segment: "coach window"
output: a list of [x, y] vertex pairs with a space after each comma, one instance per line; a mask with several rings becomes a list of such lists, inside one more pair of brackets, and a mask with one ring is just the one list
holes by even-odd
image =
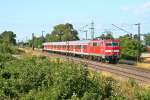
[[69, 45], [69, 50], [71, 47], [71, 45]]
[[83, 49], [87, 49], [87, 46], [83, 46]]
[[84, 49], [84, 46], [82, 44], [81, 49]]
[[81, 45], [78, 45], [78, 49], [81, 49]]
[[72, 49], [72, 45], [70, 45], [70, 49]]
[[75, 45], [75, 49], [77, 49], [79, 47]]

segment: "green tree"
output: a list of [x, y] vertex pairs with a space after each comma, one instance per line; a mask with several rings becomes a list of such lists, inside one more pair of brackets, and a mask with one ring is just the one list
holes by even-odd
[[[41, 48], [42, 46], [42, 42], [43, 44], [46, 40], [43, 36], [37, 37], [34, 36], [34, 46], [36, 48]], [[32, 47], [33, 41], [33, 40], [29, 40], [27, 41], [29, 42], [23, 44], [30, 46], [28, 47]]]
[[0, 41], [3, 42], [10, 44], [16, 45], [16, 41], [15, 37], [16, 39], [16, 34], [15, 34], [11, 31], [7, 31], [3, 32], [0, 36]]
[[135, 37], [137, 36], [132, 37], [130, 34], [129, 34], [119, 37], [121, 49], [121, 53], [123, 58], [128, 59], [134, 59], [132, 60], [136, 59], [136, 58], [138, 54], [137, 52], [139, 47], [138, 46], [140, 42], [141, 45], [140, 49], [141, 47], [141, 52], [143, 52], [145, 50], [143, 44], [136, 39]]
[[109, 40], [107, 39], [114, 39], [113, 34], [112, 36], [113, 33], [109, 31], [104, 32], [107, 34], [103, 34], [99, 37], [98, 38]]
[[109, 32], [106, 36], [106, 39], [114, 39], [113, 35], [110, 33]]
[[61, 24], [54, 26], [54, 28], [51, 34], [47, 34], [46, 37], [46, 41], [51, 41], [49, 42], [56, 41], [66, 41], [79, 40], [78, 33], [75, 29], [74, 29], [72, 24], [67, 23], [65, 24]]
[[150, 33], [147, 33], [145, 36], [145, 41], [146, 45], [150, 45]]
[[49, 42], [58, 41], [59, 39], [58, 35], [54, 34], [47, 34], [46, 37], [46, 41]]
[[45, 41], [44, 37], [40, 36], [42, 37], [34, 37], [34, 46], [37, 48], [41, 48], [42, 47], [42, 43]]

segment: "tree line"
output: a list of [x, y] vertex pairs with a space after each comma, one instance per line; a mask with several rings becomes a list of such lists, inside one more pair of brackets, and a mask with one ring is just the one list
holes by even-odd
[[[52, 32], [45, 35], [47, 36], [43, 37], [45, 36], [35, 37], [34, 38], [34, 45], [36, 48], [40, 48], [42, 47], [42, 43], [45, 42], [53, 42], [68, 41], [79, 40], [78, 33], [78, 31], [74, 29], [73, 25], [69, 23], [65, 23], [67, 24], [61, 24], [54, 26], [54, 28]], [[31, 46], [32, 46], [33, 41], [31, 40], [30, 39], [28, 44]]]
[[[136, 59], [138, 55], [139, 43], [140, 45], [140, 51], [141, 49], [140, 53], [145, 52], [146, 50], [146, 46], [149, 45], [150, 45], [150, 33], [147, 33], [144, 37], [144, 41], [140, 42], [139, 40], [138, 42], [138, 35], [128, 34], [118, 37], [120, 38], [116, 38], [111, 34], [114, 34], [110, 31], [106, 31], [106, 32], [98, 37], [94, 38], [97, 39], [97, 38], [104, 39], [116, 39], [120, 40], [121, 54], [122, 58], [127, 59], [136, 60]], [[45, 42], [54, 42], [65, 41], [69, 41], [80, 40], [78, 36], [78, 31], [74, 29], [73, 25], [68, 23], [64, 24], [61, 24], [54, 26], [54, 28], [52, 32], [50, 33], [52, 34], [46, 34], [46, 35], [44, 38], [43, 36], [39, 37], [34, 37], [34, 45], [36, 48], [40, 48], [42, 47], [42, 43]], [[32, 40], [29, 41], [30, 46], [32, 46]]]

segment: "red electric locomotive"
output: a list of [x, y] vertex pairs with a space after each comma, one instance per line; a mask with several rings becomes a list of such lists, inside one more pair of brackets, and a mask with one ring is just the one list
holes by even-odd
[[48, 42], [43, 44], [43, 50], [46, 51], [50, 51], [64, 53], [68, 53], [70, 54], [82, 56], [96, 59], [100, 61], [107, 61], [111, 63], [117, 63], [119, 60], [120, 55], [120, 51], [119, 40], [84, 40], [82, 41], [74, 41], [58, 42]]

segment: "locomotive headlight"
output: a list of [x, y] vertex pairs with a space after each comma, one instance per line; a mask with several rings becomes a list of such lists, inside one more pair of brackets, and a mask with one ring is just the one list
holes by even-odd
[[118, 50], [113, 50], [113, 52], [121, 52]]
[[105, 52], [113, 52], [113, 50], [105, 50]]
[[105, 52], [121, 52], [118, 50], [105, 50]]

